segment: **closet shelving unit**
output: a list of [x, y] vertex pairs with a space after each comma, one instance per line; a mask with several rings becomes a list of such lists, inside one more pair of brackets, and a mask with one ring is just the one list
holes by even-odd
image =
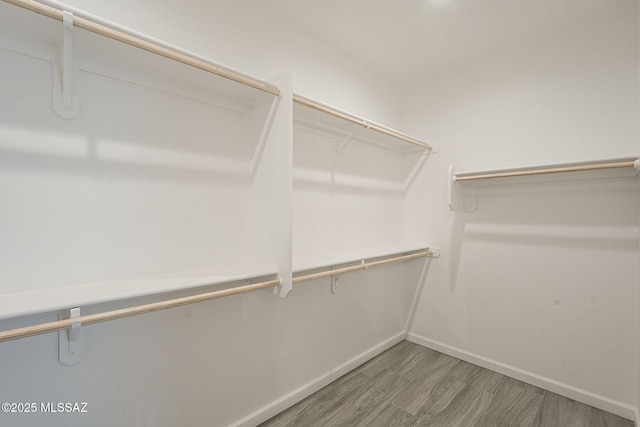
[[393, 151], [403, 153], [429, 152], [434, 149], [429, 144], [411, 136], [399, 131], [337, 108], [295, 93], [293, 97], [296, 124], [300, 127], [307, 126], [318, 131], [332, 133], [334, 137], [340, 139], [343, 145], [347, 144], [352, 140], [366, 143]]
[[[19, 327], [0, 332], [0, 342], [112, 320], [261, 289], [275, 288], [285, 297], [295, 283], [392, 263], [438, 255], [437, 250], [422, 244], [405, 244], [399, 232], [382, 243], [292, 257], [292, 180], [294, 175], [292, 133], [295, 127], [311, 126], [315, 133], [341, 141], [337, 156], [349, 154], [349, 145], [373, 147], [375, 153], [395, 156], [395, 166], [404, 166], [405, 156], [417, 156], [413, 172], [423, 163], [432, 147], [403, 133], [292, 93], [291, 79], [285, 72], [268, 83], [123, 27], [77, 10], [62, 10], [55, 1], [3, 0], [0, 4], [0, 66], [17, 81], [5, 80], [2, 90], [16, 103], [5, 106], [0, 123], [7, 138], [0, 146], [0, 180], [9, 190], [0, 195], [2, 204], [13, 209], [0, 211], [0, 231], [11, 248], [3, 247], [5, 267], [0, 278], [0, 322], [19, 320]], [[60, 320], [22, 327], [28, 315], [60, 313]], [[407, 182], [380, 190], [402, 193]], [[116, 304], [117, 310], [99, 311], [103, 304]], [[12, 160], [21, 164], [17, 169], [6, 167]], [[90, 314], [78, 312], [88, 306]]]
[[[0, 301], [0, 320], [10, 325], [27, 323], [27, 316], [59, 312], [78, 307], [94, 312], [107, 302], [122, 309], [24, 327], [0, 332], [0, 341], [14, 339], [260, 289], [290, 285], [290, 242], [278, 236], [289, 227], [289, 177], [279, 172], [287, 167], [291, 116], [277, 105], [290, 94], [290, 82], [284, 74], [267, 83], [199, 56], [75, 10], [63, 11], [51, 5], [25, 0], [0, 1], [0, 65], [14, 79], [5, 79], [1, 92], [9, 98], [2, 113], [3, 141], [0, 145], [0, 179], [4, 190], [0, 204], [11, 209], [0, 209], [0, 228], [4, 237]], [[66, 91], [79, 110], [62, 119], [53, 112]]]
[[[425, 244], [404, 241], [400, 227], [376, 240], [376, 235], [403, 222], [403, 201], [410, 177], [422, 166], [433, 149], [430, 145], [404, 133], [298, 94], [294, 94], [294, 178], [293, 261], [294, 283], [342, 272], [366, 269], [368, 265], [380, 265], [389, 260], [401, 261], [439, 255], [438, 249]], [[369, 204], [370, 209], [345, 219], [350, 211], [349, 203], [352, 195]], [[342, 233], [352, 233], [350, 241], [357, 243], [346, 248], [339, 241]], [[301, 144], [306, 144], [311, 157], [296, 156], [296, 149]], [[375, 162], [372, 169], [358, 167], [369, 160]], [[413, 159], [412, 166], [407, 174], [407, 158]], [[320, 242], [313, 235], [322, 235], [324, 242]], [[392, 170], [391, 174], [384, 174], [386, 169]], [[393, 211], [388, 218], [386, 210]]]
[[477, 186], [504, 183], [559, 180], [604, 178], [637, 176], [640, 171], [640, 158], [636, 156], [608, 159], [603, 159], [566, 163], [551, 164], [490, 170], [459, 172], [455, 172], [453, 165], [449, 169], [449, 206], [452, 211], [474, 211], [477, 206]]

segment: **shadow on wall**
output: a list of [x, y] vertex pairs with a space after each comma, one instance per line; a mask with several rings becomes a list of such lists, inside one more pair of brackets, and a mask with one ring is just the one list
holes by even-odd
[[521, 182], [513, 181], [506, 183], [495, 182], [477, 187], [477, 209], [471, 212], [455, 212], [450, 244], [451, 252], [451, 291], [455, 290], [464, 256], [474, 256], [464, 251], [465, 243], [481, 242], [491, 247], [502, 246], [527, 246], [531, 247], [582, 250], [594, 249], [621, 252], [638, 251], [638, 212], [640, 205], [640, 188], [637, 177], [575, 180], [559, 180], [540, 182]]
[[[0, 91], [9, 102], [0, 107], [0, 127], [4, 133], [0, 145], [2, 166], [21, 170], [81, 175], [110, 174], [126, 179], [144, 179], [205, 181], [214, 180], [233, 184], [236, 179], [245, 180], [241, 175], [252, 173], [261, 152], [260, 135], [270, 129], [268, 111], [273, 97], [260, 98], [251, 108], [243, 109], [215, 103], [215, 96], [208, 100], [199, 99], [193, 87], [181, 87], [174, 78], [154, 73], [143, 75], [147, 80], [133, 82], [84, 70], [80, 70], [77, 88], [80, 99], [80, 114], [72, 120], [61, 119], [52, 109], [52, 69], [55, 63], [4, 50], [0, 55], [0, 65], [7, 77], [0, 85]], [[130, 70], [139, 72], [145, 64], [130, 64]], [[201, 91], [211, 91], [208, 86], [202, 84]]]
[[301, 189], [319, 192], [335, 192], [347, 194], [363, 194], [384, 197], [400, 197], [412, 187], [417, 176], [428, 160], [429, 155], [421, 152], [399, 153], [391, 150], [354, 142], [344, 146], [339, 137], [315, 133], [304, 129], [294, 128], [294, 186]]

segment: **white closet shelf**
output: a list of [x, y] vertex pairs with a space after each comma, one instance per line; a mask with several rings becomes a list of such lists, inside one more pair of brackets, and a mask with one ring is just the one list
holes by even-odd
[[427, 245], [415, 244], [398, 244], [396, 245], [380, 246], [330, 254], [306, 257], [297, 257], [293, 259], [293, 273], [299, 273], [312, 270], [324, 269], [350, 263], [359, 262], [363, 260], [396, 256], [418, 252], [432, 250], [437, 257], [437, 248], [432, 248]]
[[294, 126], [299, 128], [324, 134], [346, 142], [350, 141], [364, 144], [401, 154], [423, 153], [432, 151], [432, 147], [425, 142], [401, 132], [353, 114], [297, 94], [293, 95], [294, 106]]
[[57, 288], [36, 290], [0, 295], [0, 320], [45, 313], [49, 313], [76, 307], [81, 307], [179, 291], [186, 291], [196, 288], [250, 281], [267, 277], [276, 277], [276, 269], [254, 264], [238, 264], [226, 266], [178, 272], [167, 274], [129, 279], [89, 283]]
[[468, 193], [467, 188], [483, 182], [494, 182], [498, 180], [507, 180], [503, 182], [513, 182], [524, 179], [540, 181], [539, 180], [601, 178], [624, 177], [637, 176], [640, 171], [640, 158], [635, 156], [565, 163], [477, 171], [455, 172], [453, 165], [449, 169], [449, 206], [451, 211], [471, 211], [476, 210], [475, 193]]

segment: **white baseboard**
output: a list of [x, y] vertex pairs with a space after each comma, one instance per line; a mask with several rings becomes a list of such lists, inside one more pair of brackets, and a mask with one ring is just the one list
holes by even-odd
[[267, 420], [317, 391], [369, 360], [398, 343], [402, 341], [406, 338], [406, 333], [402, 332], [351, 359], [338, 367], [315, 379], [250, 414], [228, 427], [253, 427]]
[[427, 338], [409, 332], [406, 339], [412, 342], [434, 350], [516, 379], [552, 392], [586, 404], [634, 421], [640, 427], [640, 422], [637, 408], [569, 385], [507, 365]]

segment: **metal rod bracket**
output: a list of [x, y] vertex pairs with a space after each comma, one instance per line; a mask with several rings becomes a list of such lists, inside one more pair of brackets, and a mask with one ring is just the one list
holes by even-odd
[[331, 280], [331, 290], [332, 294], [337, 294], [337, 285], [338, 279], [339, 281], [343, 274], [338, 274], [330, 276]]
[[347, 146], [351, 139], [353, 135], [355, 128], [353, 125], [352, 129], [342, 141], [342, 143], [338, 149], [336, 150], [334, 162], [334, 166], [337, 167], [341, 167], [341, 163], [340, 158], [342, 153]]
[[[80, 321], [73, 321], [70, 325], [69, 329], [60, 331], [58, 332], [59, 344], [59, 361], [63, 364], [69, 366], [77, 364], [84, 358], [85, 352], [85, 331]], [[66, 312], [59, 315], [60, 320], [79, 318], [81, 315], [79, 306], [71, 309]]]
[[448, 203], [449, 207], [452, 212], [474, 212], [477, 208], [477, 189], [475, 185], [461, 185], [457, 182], [454, 168], [452, 164], [449, 169], [449, 199]]

